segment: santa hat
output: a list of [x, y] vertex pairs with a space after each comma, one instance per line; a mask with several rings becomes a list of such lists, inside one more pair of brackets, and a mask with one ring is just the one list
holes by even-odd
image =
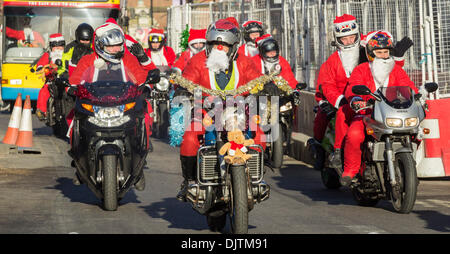
[[188, 42], [189, 44], [200, 43], [206, 43], [206, 29], [190, 29], [189, 34]]
[[149, 36], [160, 36], [164, 38], [165, 37], [164, 32], [164, 30], [162, 29], [156, 29], [154, 28], [150, 31]]
[[359, 34], [359, 27], [354, 16], [347, 14], [345, 14], [341, 16], [336, 16], [336, 17], [333, 23], [335, 28], [334, 33], [336, 38], [342, 37], [355, 34]]
[[256, 23], [262, 26], [262, 22], [261, 21], [253, 20], [248, 20], [250, 21], [246, 21], [242, 26], [243, 27], [245, 27], [252, 23]]
[[54, 33], [56, 34], [51, 34], [49, 37], [49, 42], [53, 42], [64, 41], [64, 39], [63, 35], [59, 33]]
[[231, 17], [227, 17], [229, 18], [224, 19], [230, 21], [232, 23], [237, 27], [239, 28], [239, 24], [236, 19], [237, 18]]
[[256, 45], [259, 46], [265, 41], [270, 38], [271, 38], [273, 37], [269, 34], [265, 34], [259, 37], [255, 40]]

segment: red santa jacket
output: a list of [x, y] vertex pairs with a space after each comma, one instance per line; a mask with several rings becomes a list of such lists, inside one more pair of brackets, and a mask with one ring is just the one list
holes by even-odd
[[174, 62], [173, 67], [178, 69], [181, 71], [183, 71], [188, 61], [192, 58], [193, 54], [189, 48], [181, 53], [179, 58]]
[[[176, 55], [174, 51], [171, 47], [167, 46], [164, 46], [162, 50], [163, 50], [164, 57], [165, 57], [169, 67], [172, 67], [176, 58]], [[152, 52], [150, 49], [146, 49], [146, 52], [148, 56], [152, 59]]]
[[47, 52], [45, 52], [41, 57], [36, 64], [36, 68], [43, 67], [51, 62], [49, 53]]
[[237, 53], [241, 55], [244, 55], [248, 57], [253, 57], [250, 53], [248, 47], [246, 43], [245, 43], [243, 44], [239, 47], [239, 48]]
[[[214, 72], [210, 71], [206, 66], [207, 57], [205, 51], [202, 51], [192, 57], [190, 61], [190, 64], [186, 66], [183, 72], [183, 77], [189, 80], [206, 88], [211, 89], [216, 89], [215, 82], [215, 77]], [[234, 69], [237, 81], [235, 85], [235, 88], [242, 86], [246, 84], [252, 80], [263, 75], [255, 68], [253, 61], [249, 58], [240, 54], [237, 59], [233, 61]]]
[[342, 98], [344, 98], [344, 92], [347, 85], [348, 79], [342, 63], [340, 59], [338, 51], [335, 51], [322, 65], [320, 69], [319, 74], [317, 81], [317, 88], [321, 86], [323, 94], [329, 103], [330, 103], [337, 108]]
[[[281, 71], [279, 75], [288, 82], [289, 86], [293, 89], [295, 89], [298, 82], [295, 77], [291, 69], [291, 67], [289, 63], [286, 59], [281, 56], [279, 56], [279, 64], [281, 67]], [[256, 67], [260, 72], [264, 74], [265, 72], [264, 67], [263, 60], [260, 55], [257, 55], [251, 58], [254, 62]]]
[[[95, 66], [94, 61], [100, 57], [95, 53], [91, 53], [93, 54], [86, 55], [81, 58], [76, 68], [68, 80], [71, 85], [79, 85], [83, 80], [90, 83], [96, 81], [96, 77], [98, 73], [98, 70]], [[121, 60], [121, 63], [124, 68], [122, 68], [124, 76], [124, 81], [130, 81], [138, 85], [140, 85], [146, 81], [148, 73], [148, 71], [140, 67], [140, 64], [136, 58], [128, 52], [125, 53]]]
[[[317, 80], [316, 91], [316, 101], [320, 101], [324, 98], [335, 107], [338, 108], [340, 102], [344, 97], [344, 96], [349, 78], [348, 79], [338, 52], [339, 51], [335, 51], [321, 66]], [[401, 68], [405, 62], [402, 60], [398, 60], [395, 63]], [[322, 88], [322, 94], [320, 94], [319, 86], [323, 87]]]
[[[22, 40], [22, 41], [26, 39], [24, 31], [20, 31], [12, 29], [13, 28], [6, 27], [6, 36], [18, 40]], [[40, 46], [43, 47], [45, 46], [45, 42], [39, 32], [33, 31], [34, 41], [42, 45]]]
[[[349, 102], [356, 96], [363, 98], [363, 100], [367, 100], [373, 97], [367, 95], [355, 95], [352, 91], [352, 87], [356, 85], [366, 85], [372, 92], [376, 92], [376, 87], [374, 79], [372, 75], [370, 67], [368, 62], [359, 65], [354, 69], [349, 80], [349, 84], [345, 92], [345, 96]], [[389, 80], [387, 86], [408, 86], [416, 93], [418, 93], [418, 90], [407, 74], [399, 64], [395, 64], [389, 76]]]

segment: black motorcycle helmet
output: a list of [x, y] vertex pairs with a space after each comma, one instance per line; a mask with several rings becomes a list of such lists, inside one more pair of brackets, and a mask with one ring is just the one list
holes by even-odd
[[76, 41], [80, 43], [80, 40], [89, 40], [91, 43], [93, 39], [94, 29], [90, 25], [86, 23], [81, 23], [77, 28], [75, 32]]
[[242, 26], [244, 28], [242, 29], [243, 37], [246, 43], [251, 42], [256, 42], [250, 38], [250, 34], [255, 32], [259, 32], [261, 37], [264, 33], [264, 29], [262, 23], [263, 22], [253, 20], [245, 22]]
[[[274, 63], [278, 61], [279, 59], [279, 53], [280, 51], [278, 43], [273, 37], [266, 35], [263, 36], [257, 39], [257, 43], [260, 56], [263, 60], [268, 62], [270, 63]], [[267, 57], [267, 52], [271, 52], [269, 51], [276, 51], [276, 55], [272, 57]]]

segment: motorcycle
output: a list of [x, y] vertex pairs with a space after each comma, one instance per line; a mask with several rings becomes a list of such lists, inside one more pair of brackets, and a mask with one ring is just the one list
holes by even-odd
[[[211, 118], [209, 124], [204, 120], [202, 121], [205, 127], [205, 135], [199, 135], [200, 147], [197, 152], [197, 173], [196, 180], [189, 183], [187, 189], [186, 200], [191, 203], [193, 209], [202, 215], [206, 216], [208, 227], [213, 231], [219, 231], [223, 229], [226, 223], [227, 215], [230, 220], [232, 233], [242, 234], [248, 232], [248, 214], [253, 209], [255, 204], [269, 199], [270, 187], [264, 180], [264, 152], [262, 146], [255, 144], [247, 146], [247, 150], [246, 155], [249, 155], [249, 159], [244, 162], [227, 162], [221, 154], [220, 151], [223, 146], [229, 142], [227, 128], [221, 129], [212, 124], [215, 120], [219, 121], [218, 115], [220, 115], [221, 122], [224, 119], [247, 119], [245, 126], [249, 126], [249, 120], [248, 113], [249, 108], [248, 104], [245, 111], [240, 111], [235, 107], [226, 107], [221, 114], [217, 114]], [[254, 132], [247, 128], [245, 134], [247, 138], [253, 138]], [[222, 107], [226, 104], [223, 101], [215, 103], [222, 103]]]
[[[267, 131], [264, 133], [269, 137], [279, 137], [274, 140], [270, 139], [266, 148], [266, 158], [268, 158], [269, 163], [272, 168], [280, 168], [283, 164], [283, 158], [284, 154], [289, 154], [291, 142], [292, 130], [292, 122], [294, 118], [294, 110], [299, 97], [299, 91], [303, 89], [307, 86], [306, 83], [299, 83], [294, 91], [289, 94], [280, 92], [268, 91], [262, 90], [259, 94], [259, 96], [264, 96], [264, 98], [268, 98], [268, 105], [271, 105], [271, 96], [279, 96], [279, 111], [278, 126]], [[262, 117], [262, 123], [266, 125], [271, 117], [269, 114]], [[264, 112], [270, 113], [270, 110], [263, 109]], [[264, 105], [263, 103], [258, 105]]]
[[160, 71], [160, 81], [156, 84], [155, 84], [150, 96], [153, 110], [153, 123], [152, 132], [154, 137], [159, 138], [163, 138], [167, 137], [168, 133], [169, 121], [169, 114], [170, 106], [169, 93], [172, 87], [171, 83], [169, 81], [170, 67], [166, 66], [157, 66]]
[[44, 121], [47, 126], [52, 127], [55, 136], [61, 138], [65, 138], [68, 130], [67, 122], [66, 121], [66, 117], [74, 106], [75, 102], [74, 97], [69, 95], [65, 92], [65, 88], [69, 86], [67, 79], [59, 78], [56, 75], [56, 67], [61, 65], [61, 60], [57, 60], [55, 64], [50, 64], [45, 66], [41, 69], [37, 70], [32, 69], [29, 71], [39, 74], [43, 74], [50, 94], [47, 104], [47, 113], [46, 117], [39, 119]]
[[145, 95], [142, 91], [144, 86], [138, 87], [131, 82], [113, 81], [98, 81], [77, 86], [75, 106], [75, 116], [73, 120], [71, 149], [68, 154], [73, 158], [77, 176], [82, 183], [86, 183], [90, 190], [102, 201], [104, 209], [108, 211], [117, 210], [119, 200], [124, 197], [128, 190], [143, 177], [143, 170], [148, 152], [148, 142], [144, 119], [144, 115], [146, 107]]
[[[375, 206], [380, 199], [390, 199], [396, 212], [407, 214], [412, 210], [416, 198], [418, 181], [414, 159], [418, 141], [417, 137], [421, 135], [420, 123], [425, 117], [424, 105], [420, 102], [421, 94], [415, 94], [411, 88], [406, 86], [399, 86], [381, 87], [373, 94], [367, 86], [359, 85], [352, 88], [353, 93], [359, 95], [369, 95], [374, 98], [369, 100], [367, 106], [358, 110], [372, 109], [372, 114], [362, 116], [365, 127], [366, 137], [362, 146], [362, 161], [360, 169], [355, 181], [351, 183], [350, 187], [354, 198], [359, 205], [366, 206]], [[424, 88], [430, 93], [435, 91], [438, 87], [436, 83], [427, 83]]]

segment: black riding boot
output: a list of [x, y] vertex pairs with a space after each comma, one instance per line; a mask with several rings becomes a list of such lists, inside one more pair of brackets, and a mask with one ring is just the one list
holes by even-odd
[[182, 174], [184, 179], [181, 185], [181, 189], [177, 195], [177, 199], [183, 202], [186, 202], [186, 195], [189, 182], [195, 180], [196, 176], [196, 171], [197, 157], [195, 156], [180, 156], [182, 170]]

